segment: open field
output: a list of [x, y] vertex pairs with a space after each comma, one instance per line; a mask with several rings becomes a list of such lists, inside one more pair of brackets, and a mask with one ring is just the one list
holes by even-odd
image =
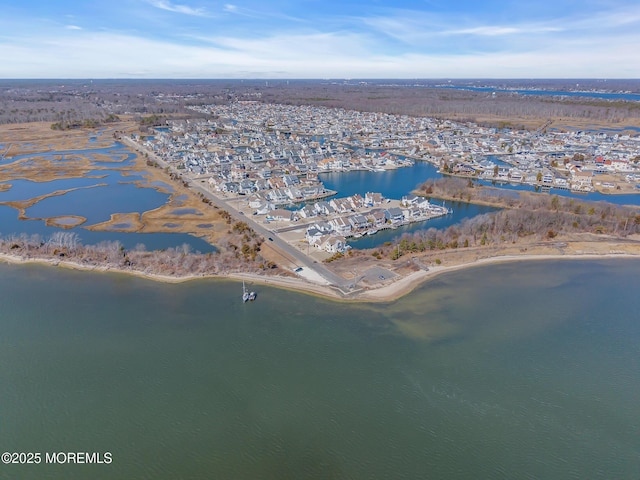
[[52, 130], [50, 122], [37, 122], [21, 124], [6, 124], [0, 125], [0, 145], [6, 145], [9, 149], [7, 156], [12, 156], [53, 151], [80, 150], [90, 148], [99, 148], [111, 145], [114, 140], [114, 132], [119, 131], [132, 133], [137, 130], [137, 125], [129, 119], [124, 118], [122, 122], [115, 123], [92, 130], [82, 129], [62, 130]]

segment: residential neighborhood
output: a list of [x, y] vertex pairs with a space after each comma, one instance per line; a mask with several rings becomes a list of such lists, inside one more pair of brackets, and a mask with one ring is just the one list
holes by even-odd
[[249, 195], [275, 206], [329, 197], [337, 193], [326, 190], [317, 176], [321, 173], [356, 170], [379, 171], [412, 166], [416, 160], [431, 162], [444, 173], [502, 182], [519, 183], [580, 191], [633, 189], [640, 181], [640, 137], [636, 135], [583, 131], [540, 130], [533, 132], [508, 128], [487, 128], [471, 123], [320, 107], [264, 104], [256, 101], [240, 101], [227, 105], [191, 106], [203, 119], [172, 121], [154, 136], [141, 141], [168, 162], [194, 176], [205, 178], [214, 190], [224, 193]]
[[294, 242], [304, 241], [309, 247], [330, 253], [344, 252], [349, 248], [348, 239], [374, 234], [380, 230], [422, 221], [449, 213], [445, 207], [432, 204], [426, 198], [407, 196], [400, 199], [386, 199], [380, 192], [365, 192], [346, 197], [326, 188], [319, 176], [324, 173], [360, 170], [375, 172], [412, 167], [416, 161], [429, 162], [437, 166], [441, 173], [497, 183], [528, 184], [544, 190], [554, 188], [585, 192], [597, 190], [607, 193], [640, 193], [640, 137], [636, 135], [579, 131], [530, 131], [481, 127], [472, 123], [309, 106], [266, 104], [255, 101], [238, 101], [231, 104], [190, 107], [203, 118], [170, 121], [152, 136], [133, 138], [173, 168], [222, 197], [236, 200], [238, 209], [255, 221], [270, 225], [272, 231], [299, 232]]

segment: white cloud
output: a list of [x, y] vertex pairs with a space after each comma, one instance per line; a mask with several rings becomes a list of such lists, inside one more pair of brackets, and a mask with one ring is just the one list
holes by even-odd
[[67, 25], [65, 28], [69, 30], [82, 30], [82, 27], [75, 25]]
[[[0, 64], [4, 65], [0, 76], [7, 78], [88, 78], [138, 77], [155, 78], [240, 78], [244, 77], [315, 78], [400, 78], [475, 77], [504, 78], [585, 77], [640, 78], [640, 65], [637, 61], [638, 36], [634, 31], [615, 35], [615, 48], [600, 35], [574, 36], [556, 42], [554, 36], [546, 41], [527, 42], [524, 46], [508, 42], [509, 49], [463, 53], [458, 49], [448, 51], [425, 48], [406, 49], [392, 53], [378, 36], [350, 31], [344, 32], [305, 32], [264, 35], [252, 38], [228, 36], [192, 37], [184, 44], [166, 37], [161, 40], [103, 31], [95, 32], [75, 28], [60, 36], [60, 29], [44, 32], [0, 37]], [[486, 32], [502, 40], [501, 32]], [[445, 40], [453, 37], [441, 36]]]
[[439, 33], [442, 35], [466, 35], [489, 36], [496, 36], [515, 35], [541, 33], [559, 32], [563, 29], [556, 27], [543, 27], [523, 25], [515, 27], [513, 26], [508, 27], [504, 26], [481, 26], [470, 28], [445, 31]]
[[167, 0], [147, 0], [149, 4], [159, 9], [182, 14], [196, 16], [209, 16], [206, 11], [202, 8], [195, 8], [185, 5], [177, 4], [173, 4]]
[[363, 18], [362, 22], [376, 31], [390, 37], [410, 45], [420, 46], [429, 41], [435, 41], [443, 37], [472, 37], [485, 38], [530, 35], [528, 36], [538, 35], [543, 36], [564, 31], [564, 27], [554, 20], [553, 23], [524, 23], [512, 22], [507, 25], [486, 25], [463, 20], [452, 21], [451, 19], [418, 12], [411, 14], [402, 12], [395, 15]]

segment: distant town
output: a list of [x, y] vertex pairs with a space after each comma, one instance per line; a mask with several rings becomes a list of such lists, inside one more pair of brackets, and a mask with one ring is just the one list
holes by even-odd
[[304, 220], [295, 230], [304, 230], [304, 238], [309, 245], [330, 253], [344, 252], [348, 247], [346, 238], [375, 234], [378, 230], [446, 215], [449, 210], [412, 194], [399, 199], [386, 199], [378, 192], [367, 192], [343, 198], [323, 185], [318, 175], [327, 172], [362, 170], [376, 172], [413, 166], [416, 161], [431, 162], [443, 173], [490, 181], [532, 185], [541, 190], [558, 188], [581, 192], [640, 193], [640, 137], [631, 133], [547, 130], [549, 121], [533, 132], [506, 128], [493, 128], [441, 119], [354, 111], [337, 108], [267, 104], [249, 100], [223, 105], [192, 106], [192, 110], [209, 119], [172, 120], [149, 137], [134, 135], [134, 140], [172, 168], [207, 186], [209, 190], [226, 198], [238, 198], [236, 206], [242, 213], [262, 218], [263, 223], [275, 222], [279, 231], [286, 224]]

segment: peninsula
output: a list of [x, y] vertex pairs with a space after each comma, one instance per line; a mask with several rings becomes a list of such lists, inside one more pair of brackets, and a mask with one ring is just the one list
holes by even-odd
[[[570, 121], [563, 119], [563, 129], [551, 129], [553, 118], [530, 130], [458, 121], [446, 118], [267, 103], [255, 96], [210, 103], [204, 100], [168, 117], [128, 116], [111, 112], [100, 122], [55, 123], [54, 128], [32, 123], [0, 126], [0, 194], [10, 195], [15, 185], [25, 180], [46, 183], [69, 178], [97, 178], [94, 187], [101, 187], [99, 171], [112, 172], [116, 162], [124, 175], [142, 174], [146, 180], [134, 182], [141, 189], [154, 189], [169, 194], [168, 204], [148, 211], [111, 211], [111, 221], [93, 224], [74, 212], [40, 219], [61, 230], [46, 238], [0, 228], [3, 260], [47, 263], [75, 268], [120, 271], [170, 282], [213, 276], [263, 282], [345, 300], [390, 301], [439, 273], [490, 261], [639, 255], [640, 251], [640, 214], [635, 200], [628, 206], [554, 195], [552, 190], [635, 195], [639, 178], [640, 140], [630, 127], [620, 133], [587, 132], [570, 128]], [[417, 161], [433, 164], [442, 174], [468, 177], [464, 179], [432, 179], [396, 199], [372, 190], [348, 196], [324, 187], [322, 175], [358, 171], [381, 176], [397, 169], [412, 169]], [[77, 239], [79, 229], [96, 232], [181, 232], [202, 237], [215, 246], [215, 252], [202, 254], [178, 245], [155, 255], [143, 248], [124, 248], [120, 242], [85, 245]], [[442, 229], [429, 228], [430, 220], [450, 213], [452, 202], [491, 205], [496, 212], [466, 219]], [[349, 240], [416, 223], [421, 227], [366, 250], [352, 248]], [[55, 196], [63, 198], [78, 187], [18, 201], [0, 199], [0, 208], [15, 208], [26, 222], [31, 208]], [[133, 165], [123, 155], [118, 162], [90, 149], [110, 145], [119, 140], [136, 157]], [[492, 187], [485, 180], [525, 185], [547, 193], [524, 192]]]

